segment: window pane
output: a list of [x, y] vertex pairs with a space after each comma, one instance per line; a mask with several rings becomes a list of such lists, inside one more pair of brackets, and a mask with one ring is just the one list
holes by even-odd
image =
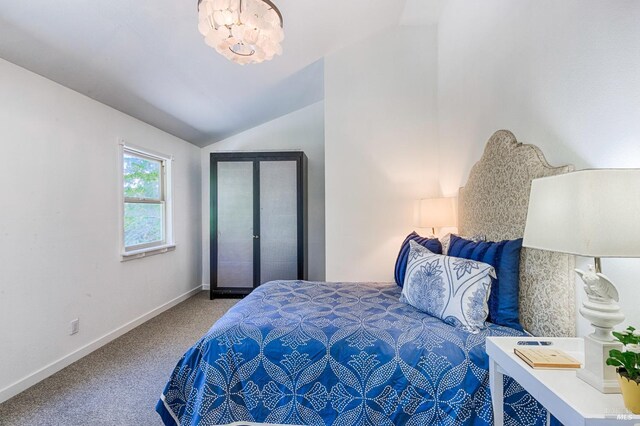
[[159, 200], [161, 196], [161, 162], [136, 156], [125, 152], [124, 157], [124, 195], [128, 198], [140, 198], [155, 199]]
[[133, 203], [125, 203], [124, 223], [125, 247], [128, 247], [157, 242], [163, 241], [163, 204]]

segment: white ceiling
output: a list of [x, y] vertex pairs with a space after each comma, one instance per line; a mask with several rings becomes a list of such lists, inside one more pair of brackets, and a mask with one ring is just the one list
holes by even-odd
[[413, 24], [432, 13], [431, 0], [389, 0], [381, 2], [368, 0], [275, 0], [284, 17], [286, 39], [283, 44], [284, 54], [270, 62], [242, 67], [226, 60], [206, 45], [197, 30], [197, 0], [117, 0], [101, 1], [79, 0], [0, 0], [0, 57], [35, 72], [199, 146], [217, 141], [323, 99], [324, 94], [322, 58], [328, 53], [398, 23]]

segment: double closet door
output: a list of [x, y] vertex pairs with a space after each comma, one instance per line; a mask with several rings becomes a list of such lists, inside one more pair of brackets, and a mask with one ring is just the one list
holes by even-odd
[[211, 220], [210, 247], [211, 283], [210, 297], [244, 296], [263, 283], [274, 280], [307, 279], [307, 199], [306, 195], [307, 179], [307, 158], [303, 152], [266, 152], [244, 153], [212, 153], [210, 159]]

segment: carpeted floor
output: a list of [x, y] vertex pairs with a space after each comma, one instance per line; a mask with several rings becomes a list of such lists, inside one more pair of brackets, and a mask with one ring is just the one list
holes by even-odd
[[208, 300], [208, 292], [202, 292], [158, 316], [13, 398], [0, 405], [0, 425], [41, 426], [59, 425], [70, 426], [91, 426], [95, 425], [126, 426], [162, 425], [154, 409], [161, 392], [178, 360], [237, 300], [231, 299]]

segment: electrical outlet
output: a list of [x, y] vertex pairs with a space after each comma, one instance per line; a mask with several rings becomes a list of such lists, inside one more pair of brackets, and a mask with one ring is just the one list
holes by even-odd
[[79, 331], [79, 319], [75, 319], [71, 321], [70, 325], [69, 334], [72, 335], [77, 334]]

